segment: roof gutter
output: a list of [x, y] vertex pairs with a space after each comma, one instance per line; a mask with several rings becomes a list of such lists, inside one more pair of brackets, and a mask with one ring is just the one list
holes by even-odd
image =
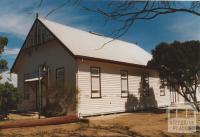
[[149, 66], [143, 65], [130, 63], [117, 61], [104, 59], [91, 57], [86, 56], [76, 55], [76, 58], [79, 59], [84, 59], [92, 61], [96, 61], [101, 62], [110, 63], [123, 65], [130, 66], [138, 68], [141, 68], [151, 70], [156, 70], [158, 69], [147, 67]]

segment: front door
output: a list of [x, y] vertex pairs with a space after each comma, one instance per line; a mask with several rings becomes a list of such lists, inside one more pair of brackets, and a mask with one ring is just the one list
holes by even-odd
[[[42, 79], [41, 82], [41, 102], [42, 100], [41, 104], [43, 110], [46, 106], [46, 99], [47, 85], [45, 79]], [[36, 84], [37, 85], [36, 92], [36, 102], [37, 110], [39, 110], [40, 102], [39, 87], [39, 81], [37, 81]]]
[[43, 80], [42, 83], [41, 87], [42, 97], [42, 108], [45, 108], [46, 106], [46, 98], [47, 98], [46, 94], [47, 90], [47, 86], [45, 82]]

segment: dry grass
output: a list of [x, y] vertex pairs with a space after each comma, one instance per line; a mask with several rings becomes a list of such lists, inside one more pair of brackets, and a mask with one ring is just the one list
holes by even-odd
[[44, 126], [39, 127], [19, 128], [8, 129], [0, 130], [0, 137], [68, 137], [66, 136], [75, 137], [105, 137], [103, 136], [112, 137], [130, 137], [134, 136], [139, 137], [163, 137], [161, 136], [168, 137], [195, 137], [200, 135], [198, 133], [192, 134], [171, 134], [167, 132], [167, 116], [165, 113], [161, 114], [149, 113], [125, 113], [123, 114], [108, 115], [104, 116], [92, 117], [88, 118], [90, 122], [88, 123], [75, 123], [58, 125]]

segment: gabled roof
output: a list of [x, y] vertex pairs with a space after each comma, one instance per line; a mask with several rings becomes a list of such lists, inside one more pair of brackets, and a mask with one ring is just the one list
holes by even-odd
[[76, 56], [80, 56], [96, 58], [101, 59], [127, 63], [134, 64], [142, 65], [146, 65], [149, 60], [151, 59], [151, 55], [143, 49], [138, 46], [134, 44], [119, 40], [115, 40], [109, 43], [104, 46], [103, 45], [112, 39], [110, 38], [89, 32], [84, 31], [77, 29], [64, 25], [44, 19], [38, 18], [67, 48]]
[[[73, 56], [77, 57], [81, 57], [103, 61], [133, 65], [135, 65], [139, 67], [144, 67], [146, 66], [148, 61], [152, 58], [151, 54], [150, 54], [143, 49], [137, 45], [123, 41], [119, 40], [115, 40], [111, 42], [112, 38], [107, 37], [97, 34], [77, 29], [64, 25], [55, 22], [40, 18], [37, 18], [34, 23], [38, 21], [42, 23], [59, 41]], [[13, 72], [14, 68], [19, 57], [24, 44], [23, 45], [11, 69], [11, 72]], [[108, 43], [105, 45], [103, 44]]]

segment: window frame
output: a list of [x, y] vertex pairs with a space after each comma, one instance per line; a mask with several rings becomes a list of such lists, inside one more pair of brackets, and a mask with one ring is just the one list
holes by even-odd
[[165, 96], [165, 86], [160, 86], [160, 96]]
[[[128, 98], [129, 94], [129, 90], [128, 77], [128, 70], [120, 70], [120, 76], [121, 84], [121, 98]], [[122, 86], [122, 80], [125, 79], [127, 80], [127, 95], [125, 96], [122, 95], [123, 94], [122, 91], [123, 93]], [[125, 78], [122, 77], [122, 72], [125, 72], [127, 75], [127, 77]]]
[[[90, 74], [91, 88], [91, 99], [100, 98], [102, 98], [101, 93], [101, 68], [99, 67], [91, 66], [90, 69]], [[95, 77], [99, 77], [99, 96], [97, 97], [93, 97], [92, 95], [94, 91], [95, 91], [97, 90], [92, 90], [92, 78]], [[92, 71], [91, 70], [93, 69], [98, 69], [99, 73], [99, 75], [95, 76], [92, 75]]]
[[[143, 95], [146, 96], [150, 96], [150, 91], [149, 78], [149, 74], [150, 73], [146, 72], [142, 74], [142, 79], [143, 77], [142, 81], [144, 78], [144, 82], [147, 75], [148, 81], [147, 85], [148, 83], [148, 88], [147, 92], [148, 93], [144, 92], [144, 87], [143, 86], [145, 85], [142, 85], [143, 89]], [[144, 83], [143, 82], [143, 84], [144, 84]]]
[[[63, 85], [62, 89], [64, 89], [65, 83], [65, 68], [63, 67], [58, 67], [60, 68], [56, 68], [56, 86], [58, 89], [58, 85], [57, 81], [58, 83], [58, 79], [57, 75], [59, 70], [63, 70], [64, 72], [63, 81]], [[60, 88], [60, 87], [59, 86], [59, 88]]]
[[163, 82], [164, 82], [164, 80], [160, 80], [160, 85], [161, 83], [160, 88], [160, 96], [165, 96], [165, 86]]

